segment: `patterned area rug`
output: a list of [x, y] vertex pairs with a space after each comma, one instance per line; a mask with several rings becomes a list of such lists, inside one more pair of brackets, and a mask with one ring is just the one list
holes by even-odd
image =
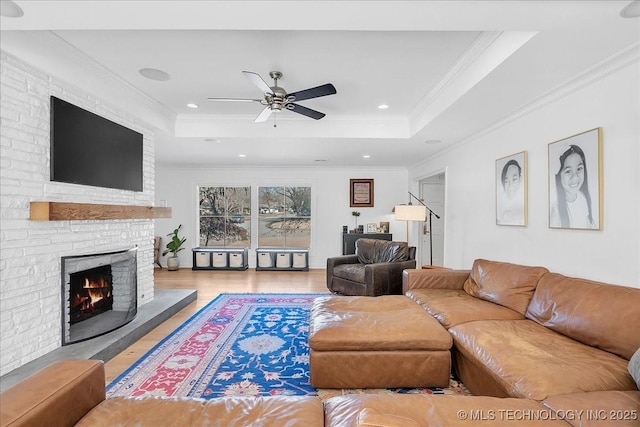
[[163, 340], [107, 386], [107, 397], [121, 396], [136, 397], [149, 395], [160, 396], [212, 398], [223, 396], [318, 395], [323, 398], [345, 393], [401, 393], [470, 394], [462, 384], [453, 379], [449, 388], [369, 390], [316, 390], [309, 384], [309, 348], [307, 343], [310, 307], [314, 298], [326, 294], [221, 294]]

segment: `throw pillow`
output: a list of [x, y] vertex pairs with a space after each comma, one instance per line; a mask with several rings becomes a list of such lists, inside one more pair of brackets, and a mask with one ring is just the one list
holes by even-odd
[[640, 388], [640, 347], [631, 358], [628, 365], [628, 370], [632, 377], [635, 381], [639, 390]]

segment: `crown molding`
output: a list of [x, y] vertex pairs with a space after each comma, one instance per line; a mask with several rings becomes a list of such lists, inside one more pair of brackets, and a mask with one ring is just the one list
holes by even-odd
[[420, 131], [445, 110], [463, 96], [490, 73], [538, 33], [531, 31], [493, 31], [481, 33], [439, 82], [413, 109], [409, 115], [410, 131], [412, 135]]
[[615, 54], [570, 79], [569, 79], [529, 102], [516, 110], [511, 114], [480, 131], [460, 141], [461, 144], [471, 141], [502, 127], [511, 122], [534, 111], [544, 107], [575, 92], [627, 67], [640, 61], [640, 42], [632, 45]]
[[640, 41], [626, 48], [562, 83], [514, 111], [509, 115], [477, 132], [449, 145], [434, 153], [427, 159], [410, 166], [409, 169], [416, 168], [438, 157], [455, 150], [512, 122], [571, 94], [640, 61]]

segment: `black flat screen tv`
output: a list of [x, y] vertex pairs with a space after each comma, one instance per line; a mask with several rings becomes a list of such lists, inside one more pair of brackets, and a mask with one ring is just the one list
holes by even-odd
[[143, 191], [143, 135], [139, 133], [58, 98], [51, 96], [50, 180], [54, 181], [133, 191]]

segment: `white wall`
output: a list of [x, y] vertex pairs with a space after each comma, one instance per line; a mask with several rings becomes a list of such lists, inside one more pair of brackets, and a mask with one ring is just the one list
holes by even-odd
[[[180, 252], [180, 267], [192, 267], [191, 248], [198, 246], [197, 231], [197, 187], [202, 185], [219, 186], [250, 186], [252, 190], [252, 201], [255, 214], [257, 203], [257, 187], [262, 186], [293, 185], [312, 187], [312, 240], [309, 263], [311, 268], [324, 268], [328, 257], [341, 254], [341, 242], [342, 226], [346, 225], [351, 229], [355, 227], [354, 217], [350, 214], [354, 209], [362, 213], [357, 224], [377, 223], [388, 220], [394, 240], [406, 241], [405, 222], [396, 222], [393, 218], [392, 210], [395, 204], [407, 203], [407, 171], [401, 168], [375, 169], [371, 168], [353, 169], [341, 169], [310, 167], [306, 168], [226, 168], [206, 169], [178, 168], [157, 164], [156, 169], [156, 201], [165, 200], [172, 209], [173, 218], [156, 220], [156, 234], [163, 237], [163, 249], [168, 239], [166, 235], [181, 223], [187, 238], [186, 250]], [[349, 208], [349, 178], [374, 178], [374, 208]], [[257, 243], [257, 224], [255, 215], [252, 225], [252, 247], [249, 253], [249, 266], [255, 268], [255, 250]]]
[[[153, 246], [154, 226], [152, 220], [84, 221], [29, 221], [29, 201], [60, 201], [109, 204], [152, 205], [154, 198], [154, 163], [153, 134], [133, 115], [88, 93], [25, 64], [19, 60], [2, 52], [0, 56], [1, 104], [0, 148], [1, 152], [0, 179], [0, 376], [61, 346], [61, 257], [66, 256], [106, 252], [138, 246], [138, 301], [141, 305], [153, 299]], [[135, 192], [51, 182], [49, 178], [50, 95], [56, 96], [144, 134], [143, 153], [144, 192]]]
[[[568, 93], [558, 97], [557, 93], [551, 94], [528, 112], [483, 135], [447, 150], [409, 170], [411, 186], [419, 179], [446, 168], [445, 266], [468, 269], [477, 257], [531, 265], [542, 265], [558, 273], [640, 288], [640, 163], [639, 94], [640, 73], [637, 54], [635, 59], [606, 67], [583, 76], [559, 89]], [[596, 127], [603, 128], [604, 190], [604, 229], [599, 231], [548, 229], [548, 144]], [[524, 150], [528, 151], [528, 227], [496, 226], [495, 221], [495, 160]]]

